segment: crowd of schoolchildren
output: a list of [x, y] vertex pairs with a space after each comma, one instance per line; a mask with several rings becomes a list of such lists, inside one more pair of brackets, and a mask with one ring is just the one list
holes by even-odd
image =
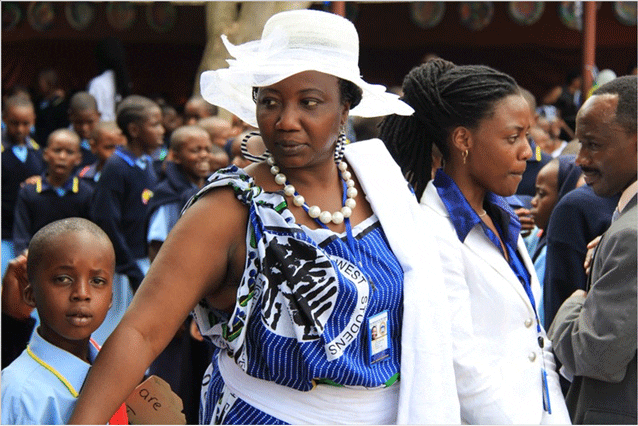
[[[77, 92], [68, 98], [55, 84], [55, 71], [49, 69], [40, 74], [42, 97], [36, 103], [27, 91], [11, 90], [2, 99], [2, 137], [2, 423], [65, 423], [95, 354], [123, 316], [145, 274], [189, 198], [202, 188], [210, 174], [230, 164], [243, 166], [247, 163], [240, 150], [240, 141], [249, 129], [243, 121], [222, 118], [214, 106], [195, 96], [182, 107], [135, 94], [124, 97], [113, 112], [100, 111], [95, 97], [88, 92]], [[544, 290], [540, 313], [547, 328], [563, 301], [578, 288], [585, 288], [587, 277], [583, 267], [589, 243], [609, 226], [618, 198], [599, 198], [583, 183], [580, 169], [574, 162], [578, 143], [571, 141], [574, 128], [560, 118], [559, 100], [537, 107], [533, 94], [526, 93], [535, 122], [532, 131], [532, 155], [517, 194], [508, 200], [519, 216], [527, 236], [526, 242]], [[187, 422], [197, 423], [200, 383], [212, 351], [188, 319], [170, 344], [147, 372], [165, 378], [183, 400]], [[354, 142], [359, 134], [376, 133], [375, 122], [350, 120], [349, 140]], [[84, 297], [91, 300], [90, 308], [81, 311], [71, 307], [67, 300]], [[48, 386], [56, 388], [56, 398], [43, 401], [41, 390]], [[568, 85], [564, 87], [560, 99], [579, 103]], [[118, 412], [111, 423], [125, 423], [125, 413]], [[115, 116], [115, 121], [103, 121], [104, 116]]]
[[[18, 256], [27, 249], [37, 233], [48, 225], [67, 218], [89, 219], [108, 235], [117, 260], [112, 275], [112, 300], [99, 322], [94, 318], [90, 335], [97, 344], [102, 344], [120, 320], [162, 243], [177, 220], [184, 205], [213, 172], [232, 163], [242, 166], [246, 163], [239, 155], [240, 134], [247, 129], [243, 124], [216, 116], [216, 108], [198, 97], [189, 98], [180, 115], [175, 107], [164, 102], [137, 95], [129, 95], [118, 104], [115, 113], [116, 121], [103, 121], [95, 97], [86, 91], [74, 93], [67, 101], [57, 90], [49, 109], [36, 107], [27, 90], [12, 90], [3, 100], [2, 159], [2, 270], [6, 280], [20, 275], [26, 264], [26, 256]], [[209, 357], [207, 344], [192, 339], [189, 320], [151, 372], [166, 378], [184, 400], [189, 420], [196, 419], [199, 383]], [[31, 311], [23, 305], [21, 314], [15, 314], [22, 300], [19, 288], [16, 294], [3, 290], [3, 313], [2, 368], [8, 366], [25, 348], [30, 338], [32, 349], [39, 333], [32, 333], [34, 326], [54, 319], [45, 317], [43, 308]], [[3, 386], [3, 422], [20, 423], [35, 419], [48, 423], [65, 421], [68, 411], [49, 408], [40, 412], [44, 417], [35, 417], [32, 407], [9, 409], [5, 404], [11, 393]], [[41, 79], [51, 78], [52, 70], [40, 74]], [[63, 108], [69, 109], [66, 116], [57, 111]], [[3, 375], [3, 385], [13, 382]], [[65, 225], [69, 229], [85, 226], [81, 225]], [[37, 119], [40, 112], [47, 120]], [[78, 253], [89, 253], [82, 248]], [[7, 417], [16, 412], [23, 414]]]

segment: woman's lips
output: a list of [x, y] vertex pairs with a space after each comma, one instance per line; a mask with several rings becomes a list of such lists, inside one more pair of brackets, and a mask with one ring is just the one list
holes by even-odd
[[285, 155], [294, 155], [296, 154], [303, 149], [304, 145], [302, 144], [297, 143], [293, 142], [279, 142], [281, 143], [276, 143], [277, 148]]

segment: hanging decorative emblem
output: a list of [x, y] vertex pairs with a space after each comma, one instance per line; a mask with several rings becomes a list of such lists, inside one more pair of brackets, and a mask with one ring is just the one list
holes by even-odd
[[76, 30], [81, 31], [87, 28], [95, 19], [95, 5], [91, 2], [68, 2], [65, 7], [65, 12], [68, 23]]
[[421, 28], [428, 29], [435, 27], [441, 22], [445, 12], [445, 2], [429, 2], [414, 2], [410, 4], [411, 10], [411, 18], [413, 22]]
[[17, 4], [8, 2], [2, 2], [2, 31], [9, 31], [14, 29], [22, 19], [22, 12], [20, 8]]
[[148, 25], [156, 31], [156, 32], [163, 33], [170, 31], [174, 26], [177, 14], [177, 9], [171, 2], [152, 2], [147, 5], [146, 12], [146, 17]]
[[52, 25], [55, 18], [55, 13], [53, 5], [51, 2], [33, 2], [29, 4], [27, 12], [27, 19], [33, 29], [42, 32], [47, 31]]
[[535, 2], [527, 1], [509, 1], [508, 11], [510, 16], [517, 24], [527, 26], [534, 24], [540, 19], [544, 11], [544, 2], [539, 1]]
[[[558, 7], [558, 11], [561, 22], [567, 27], [574, 30], [582, 31], [584, 8], [584, 1], [562, 1]], [[596, 9], [600, 11], [601, 2], [595, 2]]]
[[107, 20], [113, 28], [119, 31], [123, 31], [129, 29], [135, 21], [137, 13], [134, 5], [130, 2], [109, 2], [106, 8], [106, 12]]
[[459, 2], [459, 11], [461, 23], [466, 27], [473, 31], [478, 31], [486, 27], [491, 21], [493, 17], [493, 2]]
[[574, 30], [582, 31], [582, 26], [583, 6], [582, 1], [562, 1], [558, 7], [559, 16], [562, 23], [568, 28]]
[[624, 25], [631, 26], [637, 26], [637, 2], [621, 1], [615, 1], [614, 4], [614, 13], [618, 21]]

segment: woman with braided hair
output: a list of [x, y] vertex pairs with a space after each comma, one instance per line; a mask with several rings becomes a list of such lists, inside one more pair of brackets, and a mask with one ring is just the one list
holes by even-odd
[[[530, 126], [529, 108], [517, 84], [510, 76], [485, 66], [459, 66], [441, 59], [435, 59], [413, 69], [403, 82], [404, 101], [416, 110], [412, 116], [389, 115], [382, 124], [380, 136], [414, 188], [424, 213], [423, 219], [434, 233], [437, 240], [452, 317], [453, 357], [462, 421], [471, 424], [566, 423], [570, 421], [559, 385], [550, 343], [538, 319], [536, 309], [540, 288], [533, 266], [520, 235], [520, 222], [502, 197], [514, 195], [531, 152], [527, 137]], [[431, 161], [432, 143], [443, 156], [443, 165], [431, 180]]]

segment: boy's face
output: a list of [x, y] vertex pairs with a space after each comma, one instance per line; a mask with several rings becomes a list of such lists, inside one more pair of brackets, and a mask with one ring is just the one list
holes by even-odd
[[112, 283], [115, 265], [115, 255], [110, 241], [98, 237], [86, 231], [67, 231], [52, 242], [44, 254], [43, 261], [33, 273], [29, 271], [29, 282], [24, 291], [24, 299], [26, 303], [37, 308], [41, 320], [40, 333], [45, 340], [68, 351], [77, 346], [78, 341], [85, 340], [101, 325], [111, 305], [112, 297]]
[[70, 121], [72, 124], [73, 128], [80, 137], [82, 139], [89, 139], [93, 130], [93, 129], [100, 119], [100, 115], [98, 111], [92, 109], [88, 109], [88, 110], [72, 112], [69, 117]]
[[183, 125], [183, 120], [181, 116], [173, 109], [166, 111], [163, 115], [162, 122], [166, 132], [170, 133], [179, 127]]
[[211, 172], [211, 159], [212, 143], [207, 134], [194, 134], [189, 136], [178, 151], [174, 153], [174, 162], [182, 167], [192, 180], [196, 181], [209, 176]]
[[69, 135], [59, 134], [50, 138], [47, 145], [43, 153], [43, 158], [48, 166], [47, 170], [50, 176], [65, 180], [70, 176], [74, 169], [80, 164], [82, 159], [78, 141]]
[[25, 143], [26, 139], [29, 135], [32, 128], [35, 122], [35, 116], [34, 109], [29, 106], [15, 106], [7, 108], [6, 115], [4, 118], [7, 130], [7, 135], [13, 144], [21, 144]]
[[162, 122], [162, 115], [159, 107], [151, 107], [148, 111], [147, 119], [143, 122], [139, 124], [139, 134], [138, 138], [140, 141], [143, 148], [147, 154], [149, 154], [162, 145], [165, 131]]
[[118, 130], [104, 130], [100, 131], [98, 139], [92, 140], [90, 142], [92, 151], [99, 159], [102, 162], [106, 161], [113, 153], [117, 146], [124, 146], [125, 139], [121, 130], [117, 129]]
[[205, 106], [198, 102], [187, 102], [184, 107], [184, 120], [185, 124], [190, 125], [196, 125], [197, 121], [210, 115], [205, 110]]
[[210, 173], [216, 172], [218, 170], [229, 165], [230, 161], [227, 153], [222, 151], [210, 155]]

